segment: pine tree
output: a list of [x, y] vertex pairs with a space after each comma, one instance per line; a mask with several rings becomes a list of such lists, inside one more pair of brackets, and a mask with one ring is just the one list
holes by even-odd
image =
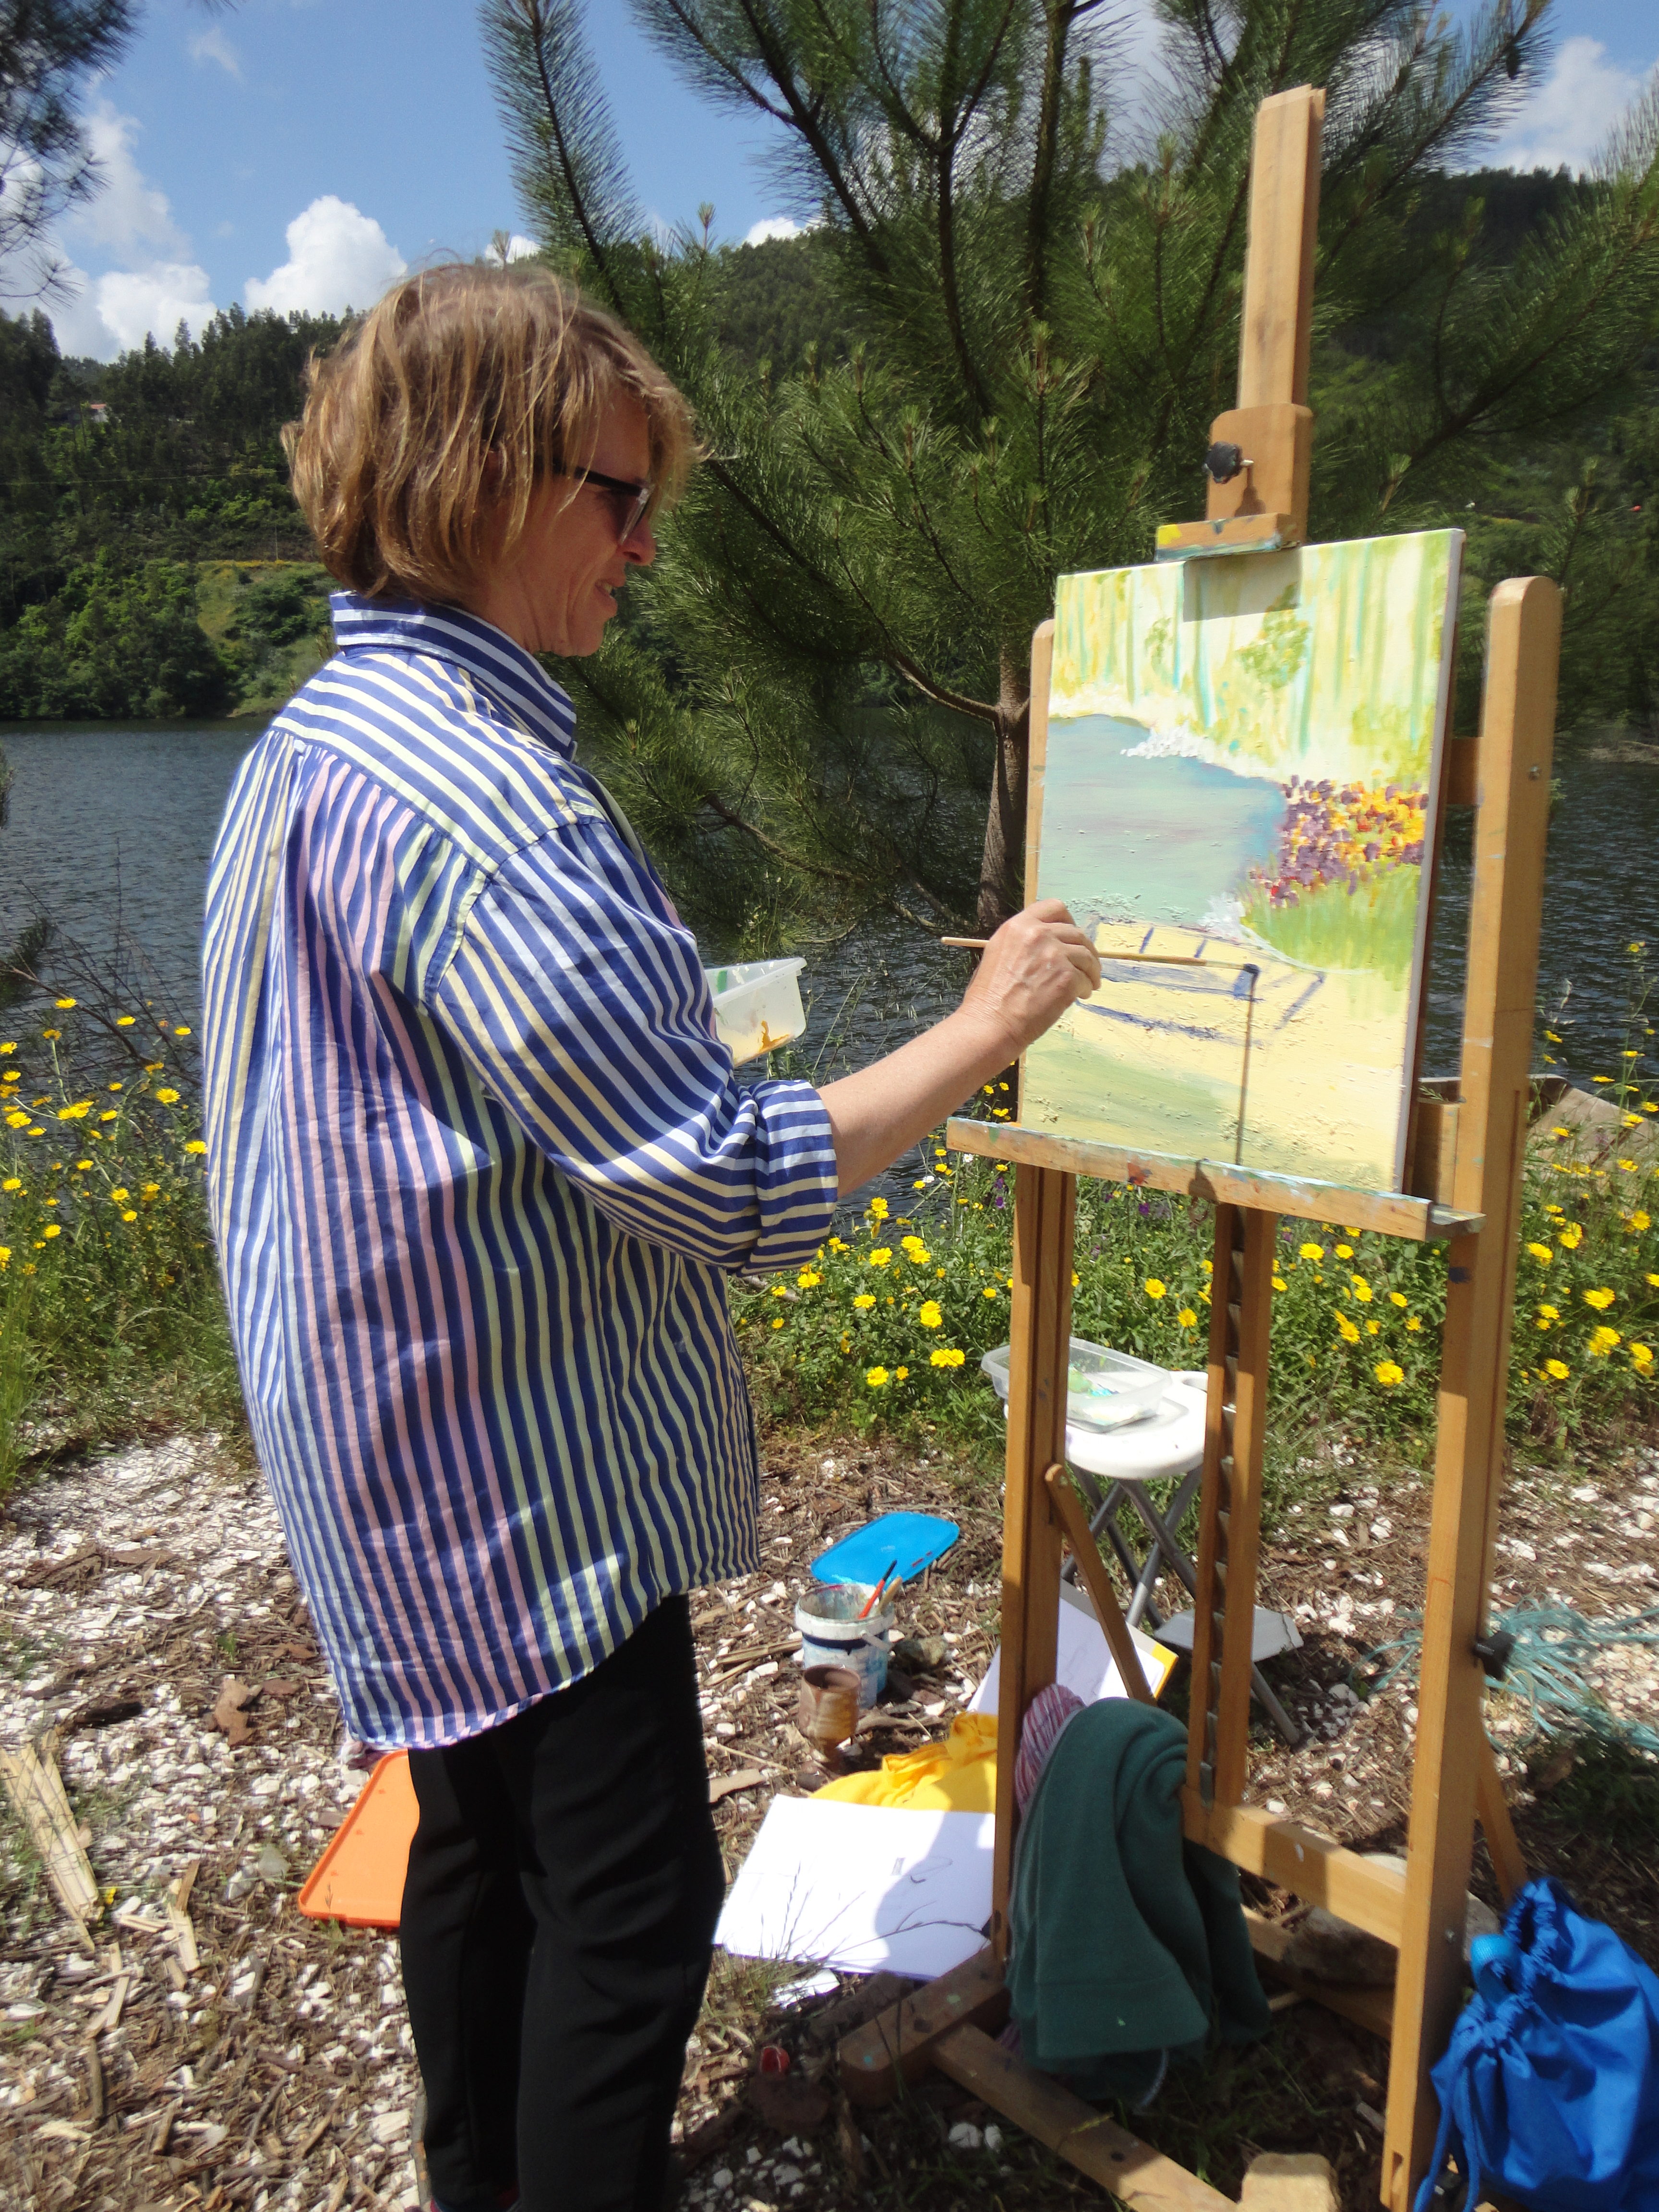
[[703, 914], [754, 944], [884, 907], [937, 931], [972, 913], [988, 928], [1020, 902], [1031, 635], [1063, 573], [1147, 559], [1158, 521], [1200, 513], [1209, 421], [1233, 399], [1251, 124], [1263, 96], [1310, 81], [1328, 89], [1316, 302], [1315, 535], [1346, 536], [1440, 522], [1467, 501], [1490, 457], [1570, 425], [1629, 373], [1659, 302], [1659, 101], [1650, 99], [1625, 126], [1597, 185], [1499, 264], [1483, 246], [1478, 203], [1452, 230], [1423, 234], [1419, 194], [1507, 116], [1546, 59], [1546, 0], [1493, 0], [1462, 31], [1409, 0], [1158, 0], [1160, 89], [1149, 115], [1121, 112], [1109, 19], [1100, 0], [633, 0], [647, 31], [715, 106], [781, 126], [787, 173], [838, 299], [848, 349], [832, 362], [813, 347], [788, 374], [738, 363], [719, 343], [722, 255], [710, 246], [711, 216], [666, 244], [648, 236], [583, 38], [579, 0], [483, 0], [483, 27], [523, 201], [546, 255], [635, 329], [694, 401], [708, 454], [628, 617], [595, 660], [562, 671], [613, 745], [624, 799]]

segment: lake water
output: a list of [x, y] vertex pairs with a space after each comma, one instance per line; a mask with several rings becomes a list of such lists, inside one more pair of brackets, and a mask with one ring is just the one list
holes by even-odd
[[[9, 826], [0, 833], [0, 945], [9, 945], [40, 905], [49, 910], [64, 933], [102, 954], [119, 922], [149, 957], [159, 1005], [169, 997], [185, 1018], [198, 1009], [198, 937], [207, 862], [230, 781], [259, 726], [240, 722], [0, 728], [15, 777]], [[1614, 1071], [1624, 1038], [1628, 942], [1644, 938], [1659, 954], [1659, 772], [1645, 765], [1595, 762], [1569, 745], [1557, 766], [1564, 793], [1551, 832], [1539, 1006], [1566, 1042], [1556, 1052], [1563, 1071], [1582, 1079]], [[867, 1062], [950, 1009], [969, 973], [969, 956], [945, 951], [900, 922], [883, 916], [830, 948], [803, 946], [811, 1008], [804, 1050], [821, 1077]], [[1455, 1072], [1470, 861], [1470, 816], [1453, 814], [1448, 832], [1430, 986], [1428, 1073]], [[711, 963], [730, 948], [707, 947]]]

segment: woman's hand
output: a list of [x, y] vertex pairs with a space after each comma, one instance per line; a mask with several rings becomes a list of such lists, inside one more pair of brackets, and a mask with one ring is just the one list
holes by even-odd
[[1036, 902], [1003, 924], [989, 940], [963, 1000], [963, 1010], [998, 1026], [1008, 1041], [1005, 1059], [1012, 1060], [1048, 1029], [1071, 1004], [1091, 994], [1100, 983], [1102, 965], [1093, 946], [1061, 901], [1052, 899]]
[[1000, 927], [989, 941], [958, 1010], [881, 1061], [824, 1087], [821, 1093], [832, 1124], [841, 1194], [846, 1196], [884, 1169], [1043, 1033], [1077, 999], [1087, 996], [1100, 982], [1100, 963], [1091, 945], [1060, 901], [1037, 901]]

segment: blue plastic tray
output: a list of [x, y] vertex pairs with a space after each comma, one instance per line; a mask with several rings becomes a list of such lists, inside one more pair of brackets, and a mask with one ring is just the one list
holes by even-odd
[[812, 1563], [811, 1574], [818, 1582], [875, 1583], [897, 1557], [896, 1578], [910, 1583], [953, 1546], [961, 1533], [957, 1523], [935, 1515], [899, 1512], [884, 1515], [841, 1540]]

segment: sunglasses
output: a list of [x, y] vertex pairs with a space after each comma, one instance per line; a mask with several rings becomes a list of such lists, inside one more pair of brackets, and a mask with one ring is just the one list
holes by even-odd
[[618, 529], [618, 544], [625, 544], [635, 534], [647, 516], [657, 490], [654, 483], [623, 481], [592, 470], [574, 471], [562, 469], [555, 472], [577, 485], [588, 484], [612, 495]]

